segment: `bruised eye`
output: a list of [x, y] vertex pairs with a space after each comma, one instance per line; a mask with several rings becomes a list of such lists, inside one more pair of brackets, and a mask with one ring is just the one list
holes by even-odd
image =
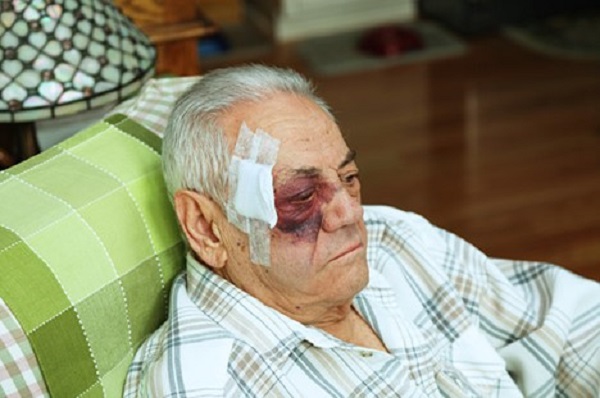
[[295, 195], [292, 199], [292, 201], [296, 203], [301, 203], [310, 201], [313, 197], [314, 195], [314, 191], [312, 190], [308, 190]]

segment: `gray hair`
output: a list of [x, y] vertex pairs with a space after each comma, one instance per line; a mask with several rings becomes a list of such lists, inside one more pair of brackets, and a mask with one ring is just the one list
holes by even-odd
[[317, 96], [311, 83], [295, 71], [259, 65], [249, 65], [214, 70], [208, 73], [183, 94], [176, 102], [168, 121], [164, 136], [162, 153], [164, 177], [171, 201], [175, 192], [182, 189], [191, 190], [208, 195], [225, 210], [228, 195], [227, 188], [228, 180], [227, 175], [230, 159], [225, 133], [218, 122], [220, 117], [240, 102], [257, 102], [267, 98], [276, 93], [288, 93], [300, 95], [313, 101], [331, 116], [328, 106], [322, 99]]

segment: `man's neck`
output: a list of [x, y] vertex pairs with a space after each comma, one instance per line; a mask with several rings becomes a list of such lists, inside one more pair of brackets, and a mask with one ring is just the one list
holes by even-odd
[[387, 350], [381, 339], [361, 315], [356, 310], [350, 301], [341, 305], [333, 306], [332, 307], [307, 310], [305, 307], [303, 312], [296, 311], [292, 313], [278, 309], [281, 312], [293, 319], [308, 326], [312, 326], [318, 328], [343, 341], [359, 346], [387, 352]]
[[[272, 308], [292, 319], [305, 325], [321, 329], [339, 339], [355, 345], [378, 350], [386, 351], [385, 346], [372, 328], [352, 306], [353, 297], [334, 302], [320, 302], [306, 301], [306, 295], [290, 295], [290, 291], [278, 292], [273, 287], [258, 283], [242, 283], [247, 281], [234, 281], [225, 269], [212, 270], [231, 283], [262, 302], [263, 304]], [[255, 275], [248, 275], [249, 279]]]

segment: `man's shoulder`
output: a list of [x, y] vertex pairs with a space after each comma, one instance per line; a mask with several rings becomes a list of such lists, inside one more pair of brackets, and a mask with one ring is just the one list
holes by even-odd
[[165, 337], [168, 346], [178, 341], [192, 341], [199, 343], [220, 340], [232, 339], [233, 337], [229, 331], [221, 325], [199, 306], [194, 303], [190, 297], [186, 287], [186, 276], [185, 273], [177, 277], [171, 293], [171, 300], [168, 318], [164, 325], [166, 333]]
[[429, 222], [423, 217], [415, 213], [399, 209], [391, 206], [383, 205], [363, 205], [364, 213], [364, 219], [367, 224], [387, 223], [392, 224], [404, 223], [411, 224], [429, 224]]
[[429, 222], [426, 218], [416, 213], [402, 210], [390, 206], [376, 205], [363, 205], [364, 213], [364, 219], [371, 243], [378, 242], [384, 235], [388, 236], [393, 235], [400, 235], [396, 238], [403, 240], [408, 239], [414, 239], [417, 237], [437, 237], [440, 230]]
[[[176, 384], [185, 382], [185, 389], [211, 390], [221, 391], [227, 379], [227, 366], [235, 339], [228, 331], [191, 303], [185, 292], [184, 278], [182, 274], [174, 281], [168, 318], [153, 334], [149, 336], [138, 350], [129, 369], [125, 396], [136, 396], [142, 390], [157, 388], [153, 380], [169, 380], [160, 386], [164, 391], [152, 391], [151, 395], [166, 396], [173, 390], [179, 389], [183, 385], [171, 385], [171, 381]], [[211, 358], [208, 362], [198, 358]], [[195, 372], [193, 377], [186, 373]], [[194, 380], [191, 387], [190, 380]]]
[[428, 261], [434, 263], [442, 261], [438, 256], [443, 256], [447, 249], [447, 243], [446, 238], [448, 234], [445, 230], [438, 228], [421, 215], [388, 206], [364, 206], [364, 218], [368, 239], [368, 259], [371, 268], [381, 271], [391, 264], [400, 264], [402, 258], [417, 258], [421, 261]]
[[185, 319], [168, 319], [163, 325], [147, 338], [139, 349], [137, 355], [142, 362], [155, 360], [163, 356], [170, 351], [175, 351], [186, 350], [192, 347], [201, 348], [220, 347], [223, 349], [229, 350], [234, 339], [232, 335], [214, 322], [208, 319], [200, 317]]
[[141, 346], [129, 368], [123, 397], [153, 396], [162, 397], [170, 396], [178, 391], [194, 391], [201, 395], [205, 393], [211, 396], [216, 392], [222, 392], [228, 379], [227, 370], [234, 342], [232, 338], [220, 332], [218, 328], [209, 323], [198, 323], [199, 328], [193, 331], [189, 331], [184, 328], [175, 330], [169, 327], [168, 320]]
[[203, 346], [209, 347], [215, 345], [219, 346], [218, 341], [225, 342], [224, 347], [229, 347], [233, 338], [231, 334], [192, 302], [186, 291], [185, 273], [181, 273], [175, 280], [171, 292], [171, 300], [167, 319], [160, 328], [155, 331], [145, 342], [138, 354], [143, 355], [146, 360], [162, 356], [169, 350], [180, 350], [192, 345], [196, 347]]

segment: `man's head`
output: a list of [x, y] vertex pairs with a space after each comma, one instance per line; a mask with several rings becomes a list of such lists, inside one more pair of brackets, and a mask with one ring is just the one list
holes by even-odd
[[[239, 287], [270, 305], [293, 315], [312, 305], [330, 306], [346, 304], [366, 283], [368, 276], [366, 264], [366, 235], [360, 202], [360, 188], [354, 154], [347, 146], [334, 119], [323, 101], [316, 97], [309, 83], [295, 72], [259, 66], [224, 69], [207, 74], [177, 102], [166, 131], [163, 150], [165, 177], [181, 225], [190, 248], [207, 266]], [[271, 265], [268, 269], [251, 263], [248, 250], [248, 236], [229, 223], [224, 210], [231, 195], [227, 190], [228, 166], [242, 122], [252, 130], [261, 129], [281, 142], [273, 170], [274, 199], [278, 222], [270, 232], [271, 248]]]

